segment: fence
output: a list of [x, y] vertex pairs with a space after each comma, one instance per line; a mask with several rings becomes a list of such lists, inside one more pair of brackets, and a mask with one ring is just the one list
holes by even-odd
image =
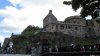
[[96, 55], [100, 55], [100, 51], [88, 51], [84, 52], [53, 52], [49, 53], [49, 52], [41, 54], [41, 56], [85, 56]]

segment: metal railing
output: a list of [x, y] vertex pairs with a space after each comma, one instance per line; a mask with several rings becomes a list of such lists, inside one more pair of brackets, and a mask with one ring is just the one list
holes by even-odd
[[87, 51], [83, 52], [50, 52], [52, 53], [49, 52], [41, 54], [41, 56], [83, 56], [90, 55], [88, 56], [93, 55], [100, 55], [100, 51]]

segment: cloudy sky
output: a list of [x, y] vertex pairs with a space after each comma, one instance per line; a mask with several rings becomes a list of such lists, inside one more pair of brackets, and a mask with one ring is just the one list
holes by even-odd
[[52, 10], [54, 15], [58, 18], [59, 21], [63, 21], [66, 17], [74, 15], [79, 15], [80, 8], [77, 12], [74, 12], [71, 8], [71, 6], [69, 6], [63, 5], [63, 1], [65, 0], [0, 0], [0, 42], [4, 42], [3, 41], [5, 37], [9, 37], [11, 36], [11, 32], [12, 33], [18, 34], [22, 32], [24, 28], [25, 29], [28, 25], [33, 25], [37, 26], [42, 27], [43, 23], [43, 21], [44, 17], [48, 14], [49, 10]]

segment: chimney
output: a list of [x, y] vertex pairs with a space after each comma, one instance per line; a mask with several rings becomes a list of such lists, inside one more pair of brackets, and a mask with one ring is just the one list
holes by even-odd
[[52, 10], [49, 10], [49, 13], [52, 13]]

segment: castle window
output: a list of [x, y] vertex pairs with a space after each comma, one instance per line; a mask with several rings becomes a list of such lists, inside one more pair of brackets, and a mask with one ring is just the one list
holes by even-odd
[[88, 28], [89, 31], [91, 31], [91, 28]]
[[73, 28], [70, 26], [68, 26], [68, 29]]
[[75, 30], [78, 30], [78, 27], [75, 27]]
[[44, 26], [48, 28], [48, 25]]
[[56, 29], [58, 29], [58, 25], [56, 25]]
[[67, 24], [66, 26], [66, 30], [68, 28]]
[[53, 30], [53, 25], [52, 28]]
[[62, 25], [61, 24], [60, 29], [64, 29], [64, 26]]
[[52, 29], [54, 29], [54, 25], [52, 25]]

